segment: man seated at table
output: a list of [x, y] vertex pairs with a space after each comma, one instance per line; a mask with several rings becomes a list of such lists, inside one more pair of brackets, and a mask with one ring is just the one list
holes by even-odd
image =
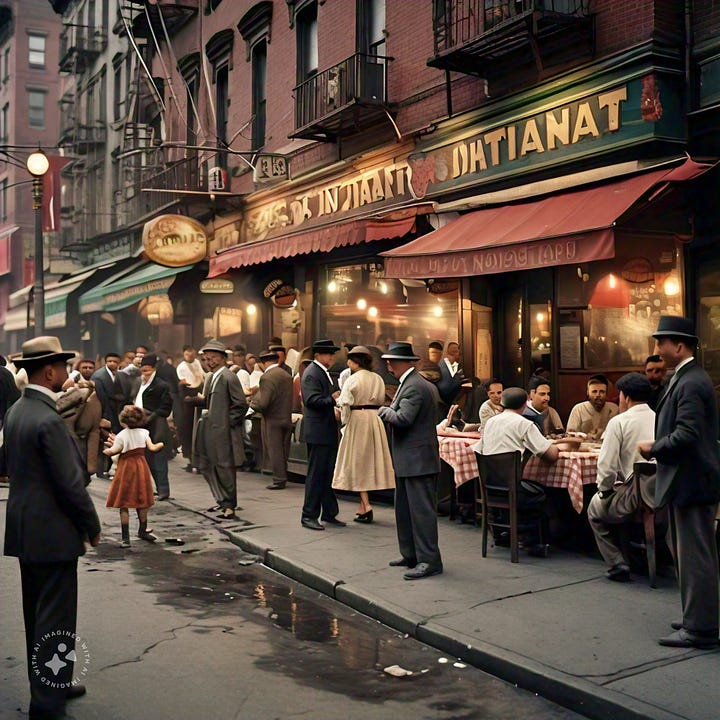
[[646, 359], [645, 366], [645, 375], [649, 380], [651, 387], [651, 394], [648, 400], [648, 404], [654, 411], [658, 402], [665, 390], [666, 382], [667, 369], [664, 361], [660, 355], [651, 355]]
[[481, 429], [488, 420], [503, 411], [501, 403], [501, 397], [503, 390], [503, 382], [497, 378], [491, 378], [483, 384], [488, 398], [481, 406], [479, 412], [479, 425]]
[[[513, 387], [504, 389], [501, 395], [502, 412], [489, 419], [483, 427], [483, 437], [472, 447], [475, 452], [485, 455], [490, 455], [518, 451], [522, 453], [528, 452], [548, 462], [556, 462], [559, 456], [559, 450], [552, 440], [545, 438], [535, 423], [523, 416], [528, 397], [526, 391], [521, 388]], [[518, 509], [537, 509], [543, 506], [545, 501], [545, 493], [540, 484], [525, 480], [521, 483], [518, 493]], [[533, 538], [533, 547], [531, 554], [547, 556], [547, 547], [537, 545], [537, 538]], [[501, 539], [495, 536], [496, 543]]]
[[643, 460], [637, 447], [641, 441], [654, 440], [655, 414], [647, 402], [652, 392], [652, 387], [647, 377], [640, 373], [634, 372], [622, 376], [615, 385], [619, 392], [620, 414], [609, 420], [598, 459], [597, 493], [590, 501], [587, 514], [599, 550], [608, 566], [607, 576], [610, 581], [625, 582], [631, 580], [629, 567], [611, 535], [609, 525], [624, 523], [637, 513], [639, 501], [632, 484], [633, 464]]
[[577, 404], [572, 408], [567, 425], [567, 432], [581, 432], [586, 434], [588, 439], [597, 441], [601, 439], [610, 419], [619, 413], [618, 404], [607, 401], [608, 379], [603, 375], [593, 375], [587, 382], [587, 400]]
[[550, 381], [542, 375], [532, 375], [529, 381], [527, 399], [525, 406], [522, 410], [522, 416], [534, 423], [542, 435], [546, 435], [545, 423], [548, 413], [551, 389]]

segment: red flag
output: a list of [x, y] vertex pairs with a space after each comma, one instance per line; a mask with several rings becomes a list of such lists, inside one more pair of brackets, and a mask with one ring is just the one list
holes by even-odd
[[43, 232], [57, 232], [60, 228], [61, 184], [60, 172], [65, 165], [70, 162], [70, 158], [59, 156], [54, 156], [48, 155], [49, 167], [43, 178], [42, 228]]

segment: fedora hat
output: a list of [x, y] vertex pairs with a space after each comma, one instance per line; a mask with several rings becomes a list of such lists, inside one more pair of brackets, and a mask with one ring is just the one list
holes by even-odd
[[40, 364], [47, 364], [74, 359], [78, 356], [74, 351], [63, 350], [58, 338], [54, 336], [39, 336], [23, 343], [21, 349], [21, 355], [13, 358], [14, 365], [19, 368], [27, 367], [31, 365]]
[[366, 347], [361, 345], [357, 345], [349, 349], [347, 353], [348, 357], [351, 357], [355, 355], [362, 355], [372, 357], [370, 350]]
[[208, 341], [201, 347], [200, 352], [203, 353], [208, 351], [212, 351], [220, 353], [224, 355], [228, 352], [225, 345], [216, 339], [212, 339]]
[[146, 353], [142, 358], [140, 365], [142, 367], [144, 366], [155, 367], [158, 365], [159, 359], [158, 355], [154, 353]]
[[677, 316], [660, 316], [657, 329], [655, 333], [651, 336], [657, 339], [668, 337], [673, 337], [690, 339], [697, 343], [699, 338], [695, 334], [694, 323], [688, 318]]
[[326, 339], [321, 339], [313, 342], [311, 349], [313, 353], [328, 353], [333, 354], [339, 351], [341, 349], [334, 344], [332, 340]]
[[380, 357], [384, 360], [398, 360], [415, 361], [421, 359], [416, 354], [415, 356], [411, 343], [405, 342], [390, 342], [387, 352]]
[[269, 350], [262, 352], [257, 356], [259, 361], [264, 362], [272, 360], [279, 360], [279, 356], [277, 352], [273, 349], [269, 349]]

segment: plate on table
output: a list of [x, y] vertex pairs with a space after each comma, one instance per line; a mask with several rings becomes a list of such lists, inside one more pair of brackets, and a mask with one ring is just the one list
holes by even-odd
[[584, 438], [577, 437], [573, 436], [567, 436], [554, 442], [560, 451], [578, 451], [584, 441]]

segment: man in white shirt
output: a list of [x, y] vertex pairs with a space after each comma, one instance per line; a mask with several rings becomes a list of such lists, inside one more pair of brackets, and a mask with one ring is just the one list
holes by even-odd
[[620, 414], [610, 419], [604, 434], [602, 446], [598, 460], [597, 493], [590, 501], [587, 512], [589, 521], [599, 550], [608, 566], [607, 579], [618, 582], [630, 581], [629, 567], [611, 535], [610, 525], [623, 523], [633, 517], [638, 509], [638, 497], [633, 491], [632, 481], [633, 464], [643, 460], [638, 448], [639, 442], [655, 440], [655, 412], [646, 404], [653, 391], [649, 381], [643, 374], [633, 372], [622, 376], [615, 384], [619, 392]]
[[185, 398], [195, 398], [202, 389], [205, 377], [205, 373], [200, 362], [197, 358], [195, 349], [187, 344], [183, 349], [183, 361], [178, 364], [176, 371], [179, 380], [178, 384], [182, 412], [177, 418], [183, 457], [187, 460], [186, 471], [192, 472], [194, 468], [191, 461], [192, 455], [192, 441], [195, 422], [195, 404]]
[[577, 404], [572, 408], [567, 424], [567, 432], [582, 432], [586, 434], [589, 440], [600, 440], [610, 419], [618, 414], [619, 409], [617, 404], [607, 401], [608, 379], [603, 375], [595, 375], [589, 378], [587, 385], [587, 400]]

